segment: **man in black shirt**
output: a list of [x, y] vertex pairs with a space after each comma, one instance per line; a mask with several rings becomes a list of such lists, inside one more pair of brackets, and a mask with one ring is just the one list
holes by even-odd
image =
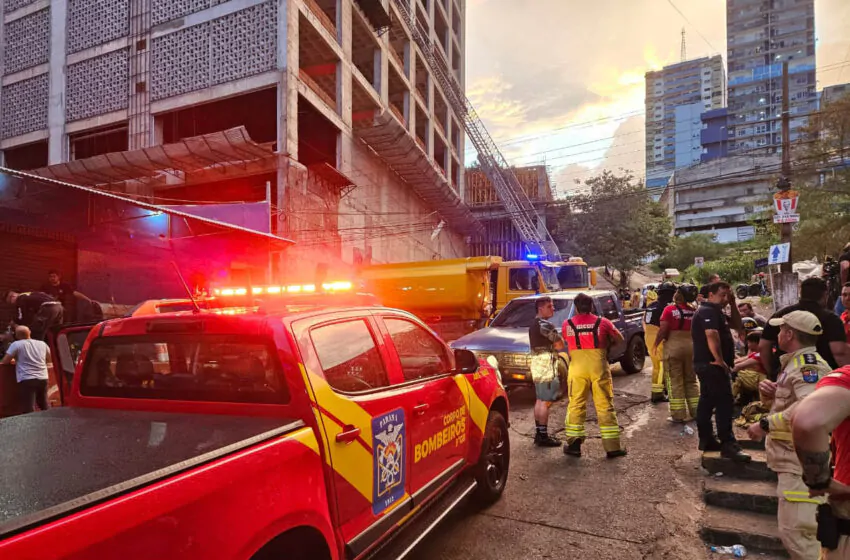
[[[779, 318], [792, 311], [799, 310], [808, 311], [816, 316], [823, 327], [823, 334], [818, 337], [816, 348], [818, 353], [834, 369], [850, 363], [850, 348], [847, 344], [843, 323], [839, 317], [825, 308], [828, 296], [826, 281], [814, 276], [802, 282], [800, 299], [798, 303], [779, 310], [770, 318]], [[768, 324], [763, 331], [759, 347], [763, 367], [769, 378], [775, 381], [779, 368], [779, 357], [782, 353], [777, 346], [779, 328]]]
[[5, 298], [6, 303], [15, 306], [15, 316], [13, 320], [16, 325], [23, 325], [29, 327], [31, 331], [31, 338], [44, 341], [48, 330], [52, 326], [63, 322], [63, 305], [44, 292], [19, 293], [12, 291], [8, 291]]
[[74, 295], [75, 289], [71, 284], [63, 281], [61, 274], [58, 270], [53, 270], [48, 271], [47, 282], [40, 287], [39, 291], [48, 294], [54, 299], [62, 304], [64, 310], [65, 320], [72, 322], [74, 321], [74, 315], [75, 299]]
[[561, 393], [561, 381], [558, 374], [558, 360], [557, 351], [563, 350], [564, 343], [557, 327], [548, 320], [553, 317], [555, 310], [551, 297], [546, 296], [536, 299], [536, 308], [537, 314], [533, 323], [529, 328], [530, 356], [530, 366], [532, 378], [535, 385], [536, 399], [534, 410], [534, 414], [536, 429], [534, 441], [535, 445], [545, 447], [555, 447], [560, 446], [560, 442], [548, 434], [549, 407], [557, 400]]
[[[693, 318], [691, 332], [693, 343], [694, 368], [700, 383], [700, 395], [697, 410], [697, 425], [699, 436], [699, 449], [705, 451], [720, 451], [722, 456], [740, 462], [749, 462], [751, 457], [743, 453], [734, 436], [732, 428], [733, 404], [730, 373], [735, 360], [735, 348], [729, 322], [738, 331], [742, 330], [741, 319], [731, 287], [726, 282], [715, 282], [706, 287], [707, 299], [702, 302]], [[728, 304], [731, 309], [731, 317], [728, 321], [722, 309]], [[714, 435], [712, 424], [713, 414], [717, 425], [717, 436]]]

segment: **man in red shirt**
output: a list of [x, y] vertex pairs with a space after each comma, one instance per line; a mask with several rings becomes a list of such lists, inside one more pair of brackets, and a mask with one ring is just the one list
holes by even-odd
[[847, 342], [850, 343], [850, 282], [843, 284], [841, 295], [841, 301], [845, 309], [840, 316], [844, 326]]
[[568, 348], [570, 359], [568, 378], [569, 400], [566, 421], [567, 442], [564, 447], [564, 454], [580, 457], [582, 444], [586, 437], [585, 426], [588, 392], [592, 392], [603, 446], [608, 458], [620, 457], [627, 454], [620, 444], [620, 431], [613, 400], [613, 381], [607, 356], [610, 347], [623, 340], [623, 336], [610, 320], [594, 314], [594, 299], [582, 292], [574, 298], [575, 314], [563, 324], [563, 336]]
[[[814, 392], [798, 404], [793, 420], [793, 441], [795, 450], [803, 469], [803, 480], [810, 489], [813, 496], [827, 494], [829, 498], [828, 505], [818, 508], [818, 537], [823, 547], [822, 560], [850, 560], [850, 366], [844, 366], [834, 371], [819, 381]], [[832, 436], [834, 474], [830, 466], [830, 432]]]

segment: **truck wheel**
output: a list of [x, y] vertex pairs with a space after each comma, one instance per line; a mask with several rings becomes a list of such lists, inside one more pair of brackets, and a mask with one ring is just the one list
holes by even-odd
[[639, 336], [634, 336], [629, 342], [627, 349], [620, 361], [621, 368], [628, 374], [632, 374], [640, 372], [643, 368], [647, 352], [643, 338]]
[[485, 429], [480, 458], [474, 470], [474, 474], [477, 485], [473, 498], [475, 505], [481, 507], [489, 506], [500, 498], [506, 485], [509, 468], [510, 456], [510, 447], [508, 427], [505, 418], [497, 411], [490, 411]]

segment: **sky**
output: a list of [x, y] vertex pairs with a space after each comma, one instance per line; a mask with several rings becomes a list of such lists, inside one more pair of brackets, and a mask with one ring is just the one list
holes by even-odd
[[[606, 169], [627, 169], [640, 178], [644, 176], [644, 73], [680, 61], [682, 27], [686, 33], [687, 59], [720, 53], [726, 61], [725, 0], [466, 0], [466, 93], [508, 162], [517, 165], [547, 164], [559, 196], [576, 189], [575, 182]], [[818, 88], [850, 81], [850, 0], [815, 0]], [[467, 165], [475, 160], [475, 151], [468, 145], [466, 156]]]

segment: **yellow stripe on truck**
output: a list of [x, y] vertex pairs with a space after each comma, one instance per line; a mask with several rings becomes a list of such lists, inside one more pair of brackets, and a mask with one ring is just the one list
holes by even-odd
[[306, 427], [284, 437], [288, 440], [294, 440], [315, 452], [319, 456], [319, 443], [313, 432], [312, 428]]
[[[337, 421], [358, 426], [361, 430], [360, 437], [365, 442], [372, 442], [371, 421], [372, 417], [355, 402], [335, 393], [323, 377], [311, 373], [300, 363], [300, 368], [312, 402], [317, 419], [324, 428], [326, 437], [323, 441], [325, 453], [334, 471], [342, 477], [371, 503], [373, 495], [373, 454], [357, 442], [342, 444], [336, 442], [336, 436], [343, 431], [342, 427]], [[323, 408], [328, 414], [322, 413]]]
[[459, 374], [453, 377], [462, 393], [470, 413], [471, 418], [473, 423], [484, 433], [489, 412], [489, 409], [478, 396], [471, 384], [465, 375]]

